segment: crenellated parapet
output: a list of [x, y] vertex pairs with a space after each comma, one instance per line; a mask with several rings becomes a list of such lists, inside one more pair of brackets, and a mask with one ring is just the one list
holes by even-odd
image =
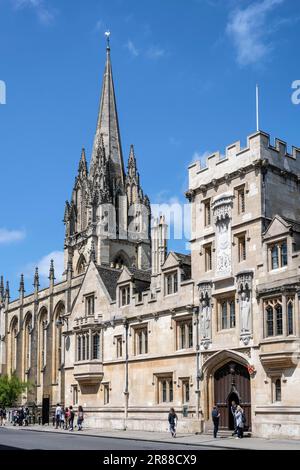
[[189, 166], [189, 190], [200, 189], [209, 184], [216, 184], [221, 179], [225, 181], [229, 179], [231, 175], [248, 171], [257, 166], [273, 166], [277, 168], [283, 176], [291, 174], [298, 178], [300, 175], [300, 148], [292, 147], [289, 153], [286, 143], [280, 139], [276, 138], [273, 146], [270, 142], [270, 135], [261, 131], [253, 134], [247, 137], [247, 146], [242, 148], [240, 140], [226, 147], [225, 155], [215, 152], [207, 157], [205, 162], [196, 161]]

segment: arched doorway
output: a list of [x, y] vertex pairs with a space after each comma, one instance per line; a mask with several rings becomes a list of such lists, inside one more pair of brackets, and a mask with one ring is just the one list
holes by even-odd
[[236, 402], [236, 403], [241, 405], [244, 410], [246, 418], [246, 425], [247, 429], [251, 429], [251, 401], [250, 378], [247, 368], [236, 362], [232, 361], [227, 363], [217, 370], [214, 375], [214, 394], [215, 402], [218, 406], [220, 411], [220, 429], [234, 429], [233, 418], [230, 408], [232, 400]]

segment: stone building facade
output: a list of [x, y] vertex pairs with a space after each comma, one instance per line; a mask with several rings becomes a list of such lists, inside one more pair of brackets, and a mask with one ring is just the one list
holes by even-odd
[[294, 148], [288, 154], [285, 142], [278, 140], [271, 146], [268, 134], [258, 132], [248, 137], [246, 148], [240, 148], [239, 142], [227, 147], [225, 156], [211, 154], [203, 168], [198, 161], [189, 166], [189, 188], [186, 194], [191, 210], [191, 253], [183, 254], [167, 251], [167, 228], [163, 216], [150, 226], [151, 209], [149, 200], [142, 190], [134, 150], [131, 146], [126, 172], [124, 166], [109, 49], [108, 45], [96, 133], [89, 169], [83, 149], [71, 199], [65, 206], [65, 269], [62, 282], [56, 283], [53, 262], [49, 270], [49, 287], [40, 290], [38, 269], [34, 277], [34, 292], [25, 296], [24, 280], [21, 276], [18, 300], [10, 301], [9, 285], [0, 281], [0, 374], [15, 374], [35, 385], [21, 400], [42, 407], [44, 422], [48, 419], [49, 410], [58, 402], [72, 406], [83, 405], [86, 415], [86, 425], [101, 428], [165, 430], [167, 412], [172, 405], [179, 416], [179, 431], [202, 432], [211, 428], [210, 412], [214, 402], [221, 408], [221, 428], [232, 429], [233, 424], [229, 404], [233, 400], [241, 403], [247, 415], [247, 425], [254, 435], [266, 437], [300, 437], [300, 371], [299, 362], [300, 318], [299, 313], [300, 269], [300, 149]]

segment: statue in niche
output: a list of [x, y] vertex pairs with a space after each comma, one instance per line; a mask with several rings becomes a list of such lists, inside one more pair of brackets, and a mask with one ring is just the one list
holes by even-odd
[[250, 330], [250, 302], [249, 295], [247, 292], [243, 291], [241, 294], [240, 306], [241, 320], [241, 332], [249, 332]]
[[211, 315], [209, 302], [208, 298], [204, 298], [201, 305], [202, 307], [201, 318], [202, 334], [203, 338], [209, 338], [210, 336], [210, 327]]
[[218, 230], [218, 249], [217, 268], [218, 272], [225, 273], [230, 271], [231, 267], [230, 257], [228, 253], [230, 249], [229, 239], [228, 226], [228, 221], [223, 221], [218, 224], [219, 225]]

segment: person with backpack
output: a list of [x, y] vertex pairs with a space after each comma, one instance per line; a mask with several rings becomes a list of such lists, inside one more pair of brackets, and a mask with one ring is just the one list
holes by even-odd
[[168, 417], [169, 429], [171, 433], [172, 437], [176, 438], [176, 428], [178, 420], [177, 414], [175, 412], [174, 408], [171, 408]]
[[237, 435], [236, 439], [243, 438], [243, 432], [246, 420], [243, 409], [238, 405], [236, 410], [235, 415], [237, 430]]

